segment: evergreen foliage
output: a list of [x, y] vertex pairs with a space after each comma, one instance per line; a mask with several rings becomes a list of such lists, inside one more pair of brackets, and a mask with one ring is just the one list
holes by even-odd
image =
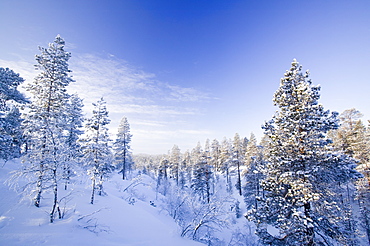
[[25, 161], [30, 165], [27, 167], [28, 173], [35, 173], [36, 185], [34, 203], [35, 207], [39, 207], [42, 195], [44, 189], [52, 189], [54, 198], [53, 207], [50, 213], [50, 222], [54, 221], [54, 212], [59, 211], [59, 217], [61, 217], [58, 205], [58, 183], [60, 168], [64, 160], [66, 160], [66, 149], [65, 132], [68, 128], [67, 116], [67, 108], [69, 97], [66, 88], [73, 80], [69, 74], [68, 61], [71, 57], [71, 53], [64, 51], [65, 41], [58, 35], [53, 43], [50, 43], [48, 48], [39, 48], [41, 54], [36, 56], [37, 65], [35, 66], [40, 72], [33, 82], [26, 87], [25, 89], [33, 95], [33, 100], [30, 106], [24, 122], [24, 127], [26, 131], [27, 144], [28, 150], [25, 156]]
[[126, 117], [123, 117], [118, 128], [118, 131], [116, 139], [113, 146], [114, 153], [114, 157], [116, 168], [122, 175], [122, 180], [126, 179], [126, 172], [131, 169], [133, 164], [132, 159], [130, 148], [130, 144], [132, 135], [130, 133], [130, 126]]
[[194, 166], [193, 173], [193, 178], [192, 182], [191, 187], [194, 191], [199, 197], [202, 201], [209, 203], [211, 198], [211, 191], [213, 180], [213, 175], [212, 166], [208, 164], [208, 158], [206, 154], [204, 153], [199, 159], [197, 164]]
[[264, 167], [265, 163], [263, 152], [263, 146], [257, 146], [257, 141], [254, 135], [255, 134], [251, 134], [250, 139], [247, 145], [246, 155], [246, 169], [243, 175], [245, 179], [244, 194], [244, 199], [248, 212], [249, 212], [247, 216], [253, 217], [255, 213], [258, 209], [258, 200], [263, 199], [263, 191], [261, 187], [260, 188], [260, 183], [263, 177], [262, 171]]
[[156, 187], [157, 192], [159, 192], [166, 197], [167, 191], [169, 188], [168, 174], [169, 162], [167, 158], [165, 157], [163, 157], [158, 168], [157, 184]]
[[233, 158], [232, 163], [235, 169], [236, 169], [237, 179], [235, 186], [240, 196], [242, 195], [242, 190], [241, 171], [241, 167], [244, 162], [244, 158], [245, 152], [243, 144], [243, 142], [240, 138], [239, 134], [237, 132], [234, 137], [233, 146]]
[[82, 110], [83, 106], [83, 99], [79, 98], [77, 94], [73, 94], [69, 99], [67, 106], [66, 104], [67, 122], [67, 128], [65, 132], [65, 139], [66, 148], [65, 150], [66, 158], [62, 166], [62, 177], [65, 181], [64, 188], [66, 190], [72, 176], [74, 176], [75, 172], [74, 170], [76, 166], [82, 164], [80, 163], [81, 153], [81, 147], [78, 141], [83, 132], [80, 128], [83, 126], [83, 114]]
[[180, 150], [178, 146], [176, 145], [174, 145], [171, 151], [169, 158], [170, 171], [170, 175], [175, 181], [177, 186], [179, 184], [181, 169], [180, 170], [181, 159]]
[[107, 126], [110, 122], [108, 116], [108, 112], [106, 108], [106, 103], [102, 98], [95, 103], [93, 103], [94, 107], [92, 117], [88, 119], [85, 125], [85, 136], [81, 140], [83, 159], [84, 165], [92, 182], [92, 190], [90, 203], [94, 204], [95, 190], [98, 190], [98, 195], [103, 195], [103, 183], [105, 179], [109, 177], [114, 168], [112, 164], [113, 158], [110, 145], [109, 144], [110, 140]]
[[221, 145], [220, 156], [220, 165], [221, 171], [226, 177], [226, 188], [227, 190], [231, 195], [232, 191], [232, 185], [231, 180], [230, 167], [232, 163], [232, 147], [230, 142], [225, 138], [224, 138]]
[[6, 161], [10, 159], [15, 158], [20, 156], [22, 142], [21, 115], [17, 106], [18, 105], [27, 103], [28, 101], [24, 96], [24, 95], [19, 92], [17, 88], [24, 80], [16, 73], [12, 70], [8, 68], [4, 68], [0, 67], [0, 157]]
[[[357, 170], [364, 175], [360, 178], [356, 181], [357, 194], [356, 198], [358, 201], [359, 209], [361, 213], [359, 226], [363, 228], [370, 244], [370, 182], [369, 173], [370, 154], [369, 141], [366, 128], [360, 119], [363, 115], [357, 110], [353, 108], [344, 111], [339, 117], [340, 118], [341, 126], [336, 130], [331, 132], [333, 139], [333, 144], [334, 148], [354, 158], [358, 161]], [[353, 200], [354, 192], [350, 187], [347, 187], [347, 194], [343, 195], [343, 200], [348, 200], [348, 206], [347, 210], [348, 218], [348, 230], [351, 230], [355, 238], [357, 232], [356, 223], [352, 212], [353, 210], [351, 201]]]
[[[274, 115], [273, 119], [264, 125], [265, 134], [269, 137], [268, 142], [267, 163], [263, 170], [264, 179], [260, 182], [265, 194], [264, 198], [259, 200], [259, 205], [253, 219], [258, 227], [257, 232], [263, 243], [281, 245], [312, 245], [320, 243], [329, 244], [333, 240], [342, 243], [346, 243], [349, 237], [341, 224], [344, 217], [341, 204], [338, 198], [342, 191], [337, 184], [345, 185], [358, 176], [355, 170], [354, 160], [345, 155], [333, 151], [329, 145], [330, 141], [326, 136], [327, 132], [338, 127], [337, 114], [324, 110], [323, 106], [318, 103], [320, 87], [311, 85], [308, 72], [302, 73], [302, 68], [295, 59], [290, 69], [285, 73], [285, 77], [281, 79], [280, 87], [274, 94], [274, 104], [279, 107], [279, 111]], [[279, 230], [281, 236], [271, 236], [266, 229], [269, 224]]]

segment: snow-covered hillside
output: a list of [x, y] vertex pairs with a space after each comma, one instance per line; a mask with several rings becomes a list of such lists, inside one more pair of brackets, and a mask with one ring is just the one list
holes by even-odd
[[61, 208], [64, 218], [60, 220], [56, 219], [54, 223], [49, 223], [48, 215], [51, 205], [51, 198], [45, 195], [44, 201], [40, 208], [36, 208], [29, 199], [23, 199], [5, 183], [11, 172], [20, 166], [20, 161], [8, 161], [0, 171], [0, 245], [128, 245], [132, 246], [147, 245], [153, 246], [176, 245], [180, 246], [203, 245], [197, 242], [180, 237], [178, 231], [178, 227], [168, 215], [149, 202], [155, 199], [155, 193], [146, 183], [150, 182], [149, 178], [144, 176], [145, 182], [138, 181], [130, 187], [136, 186], [135, 190], [139, 190], [141, 194], [132, 194], [133, 190], [125, 189], [134, 181], [123, 181], [119, 175], [113, 176], [111, 180], [105, 183], [104, 189], [106, 196], [97, 196], [94, 205], [90, 204], [90, 190], [88, 180], [78, 179], [81, 180], [70, 187], [71, 193], [62, 191], [60, 197], [66, 197], [61, 200]]

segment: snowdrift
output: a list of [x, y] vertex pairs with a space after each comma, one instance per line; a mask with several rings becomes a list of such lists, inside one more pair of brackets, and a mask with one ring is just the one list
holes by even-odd
[[[155, 200], [156, 192], [139, 180], [133, 181], [123, 181], [119, 175], [114, 175], [110, 181], [105, 182], [104, 186], [105, 196], [97, 196], [94, 205], [90, 204], [90, 193], [89, 180], [81, 177], [65, 191], [60, 190], [60, 205], [64, 218], [56, 219], [54, 223], [50, 224], [48, 214], [51, 208], [51, 196], [45, 193], [40, 207], [36, 208], [28, 198], [24, 199], [21, 195], [10, 189], [6, 182], [10, 175], [11, 171], [17, 169], [21, 164], [19, 160], [7, 162], [4, 167], [0, 169], [0, 245], [89, 245], [158, 246], [172, 245], [181, 246], [203, 245], [203, 244], [180, 237], [178, 233], [178, 227], [169, 216], [162, 212], [151, 201]], [[140, 190], [140, 199], [135, 199], [132, 195], [133, 190], [129, 191], [129, 188], [134, 186]]]

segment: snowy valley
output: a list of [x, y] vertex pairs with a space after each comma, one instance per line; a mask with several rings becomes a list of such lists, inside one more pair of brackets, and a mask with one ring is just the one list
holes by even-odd
[[[7, 183], [13, 172], [22, 166], [19, 160], [13, 160], [6, 163], [1, 169], [0, 191], [2, 195], [0, 202], [0, 245], [7, 245], [131, 245], [143, 246], [147, 245], [156, 246], [171, 245], [186, 246], [203, 244], [180, 236], [182, 231], [170, 215], [165, 202], [167, 198], [155, 191], [156, 183], [151, 177], [143, 174], [129, 174], [135, 178], [123, 181], [121, 176], [117, 174], [113, 175], [111, 179], [105, 183], [104, 189], [105, 195], [97, 197], [94, 204], [90, 204], [90, 181], [82, 175], [74, 178], [67, 191], [61, 190], [60, 195], [60, 207], [62, 211], [63, 218], [50, 224], [48, 216], [51, 205], [51, 194], [45, 194], [45, 203], [36, 209], [29, 199], [25, 199], [9, 187]], [[243, 230], [249, 228], [244, 226], [246, 221], [243, 217], [236, 221], [235, 213], [226, 211], [225, 215], [235, 222], [231, 228], [216, 228], [224, 238], [223, 245], [229, 245], [232, 240], [232, 229], [237, 230]], [[245, 241], [239, 241], [238, 245], [244, 245]], [[256, 239], [252, 232], [250, 240]]]

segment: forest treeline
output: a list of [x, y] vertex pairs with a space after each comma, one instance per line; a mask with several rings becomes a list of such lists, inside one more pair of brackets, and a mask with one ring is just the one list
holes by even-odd
[[[90, 118], [85, 119], [83, 115], [83, 100], [76, 94], [70, 95], [67, 91], [68, 84], [75, 82], [72, 78], [68, 63], [71, 53], [64, 51], [65, 41], [59, 36], [46, 48], [40, 47], [35, 66], [39, 73], [25, 88], [32, 98], [28, 99], [18, 91], [17, 87], [24, 82], [20, 75], [8, 68], [0, 68], [1, 95], [0, 100], [0, 157], [5, 161], [20, 157], [25, 165], [12, 176], [9, 184], [31, 198], [35, 206], [39, 207], [45, 196], [52, 199], [49, 216], [50, 222], [64, 218], [60, 208], [59, 189], [68, 190], [70, 185], [82, 175], [87, 175], [91, 181], [91, 196], [89, 202], [94, 205], [95, 195], [105, 195], [103, 184], [115, 173], [119, 173], [123, 180], [131, 180], [135, 186], [135, 175], [146, 175], [156, 182], [152, 188], [157, 192], [157, 199], [163, 201], [163, 207], [179, 226], [181, 235], [211, 245], [356, 245], [370, 243], [370, 128], [361, 121], [362, 115], [357, 109], [346, 110], [340, 114], [326, 110], [319, 102], [321, 88], [312, 84], [308, 72], [303, 72], [300, 64], [295, 59], [280, 81], [280, 86], [273, 96], [274, 105], [278, 107], [276, 114], [263, 125], [264, 136], [259, 142], [254, 135], [243, 137], [237, 134], [231, 139], [206, 141], [203, 147], [199, 142], [193, 149], [182, 152], [176, 144], [164, 155], [133, 155], [130, 146], [132, 136], [127, 118], [123, 116], [114, 140], [110, 139], [108, 128], [110, 121], [106, 104], [103, 98], [96, 102]], [[222, 231], [227, 228], [233, 236], [227, 243], [222, 238]], [[152, 206], [156, 206], [155, 201], [151, 201]]]

